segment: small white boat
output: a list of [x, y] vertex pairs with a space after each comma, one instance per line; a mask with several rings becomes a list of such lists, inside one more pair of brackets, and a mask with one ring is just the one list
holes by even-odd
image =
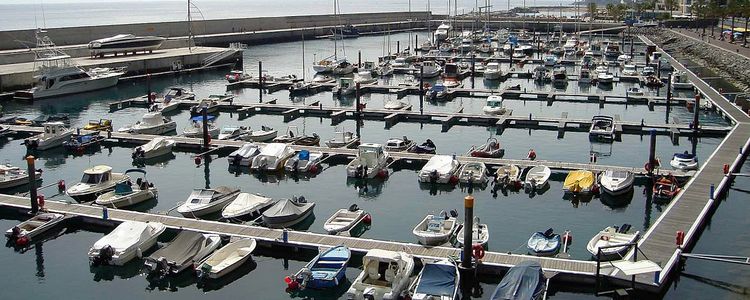
[[[472, 243], [475, 245], [480, 244], [478, 245], [486, 246], [488, 242], [490, 236], [489, 231], [487, 224], [481, 224], [478, 216], [474, 216], [472, 232]], [[462, 226], [457, 235], [457, 242], [461, 245], [463, 245], [466, 226]]]
[[366, 143], [359, 146], [357, 157], [348, 164], [346, 169], [348, 177], [357, 178], [373, 178], [376, 176], [386, 177], [388, 172], [387, 167], [390, 156], [383, 145], [377, 144]]
[[316, 173], [319, 169], [319, 164], [324, 155], [321, 151], [315, 151], [311, 152], [307, 150], [301, 150], [298, 154], [291, 157], [285, 162], [284, 169], [289, 172], [295, 172], [302, 173], [309, 172]]
[[191, 217], [195, 218], [220, 211], [237, 197], [240, 192], [239, 189], [221, 186], [214, 189], [195, 189], [184, 203], [177, 208], [177, 211], [185, 217]]
[[354, 226], [364, 219], [364, 217], [369, 214], [365, 211], [358, 208], [356, 204], [353, 204], [350, 208], [346, 209], [340, 209], [327, 219], [323, 226], [324, 230], [330, 234], [339, 234], [337, 233], [348, 231]]
[[354, 77], [354, 83], [363, 85], [370, 84], [377, 84], [378, 80], [372, 76], [372, 72], [368, 70], [364, 70], [356, 73]]
[[41, 150], [45, 150], [60, 146], [62, 146], [64, 141], [69, 141], [75, 130], [67, 128], [63, 122], [49, 122], [43, 124], [44, 132], [40, 134], [28, 138], [24, 140], [24, 144], [30, 149]]
[[251, 165], [251, 170], [270, 171], [281, 170], [284, 166], [286, 161], [295, 154], [294, 150], [286, 144], [280, 143], [271, 143], [263, 147], [258, 155], [253, 158]]
[[556, 55], [552, 54], [548, 55], [545, 55], [543, 59], [545, 67], [546, 66], [551, 67], [557, 65], [558, 61], [558, 57]]
[[607, 170], [600, 174], [599, 179], [599, 183], [601, 187], [604, 192], [613, 196], [621, 195], [626, 193], [630, 191], [633, 187], [634, 181], [634, 176], [632, 172], [626, 171], [619, 171]]
[[266, 197], [258, 194], [244, 193], [239, 193], [231, 202], [222, 209], [222, 217], [225, 219], [231, 219], [240, 218], [248, 216], [252, 217], [255, 216], [259, 216], [263, 211], [275, 203], [272, 198]]
[[218, 140], [234, 140], [239, 139], [249, 132], [248, 128], [241, 126], [225, 126], [220, 129], [218, 136]]
[[251, 253], [256, 249], [256, 239], [244, 238], [230, 243], [219, 249], [202, 261], [196, 265], [197, 278], [203, 278], [218, 279], [235, 270], [251, 258]]
[[141, 169], [133, 169], [125, 171], [125, 174], [129, 176], [134, 173], [141, 173], [143, 177], [138, 177], [134, 186], [131, 181], [117, 183], [114, 190], [100, 195], [96, 198], [95, 203], [99, 205], [117, 208], [121, 208], [137, 204], [158, 197], [158, 191], [153, 185], [145, 179], [146, 171]]
[[597, 79], [598, 83], [605, 84], [610, 84], [613, 82], [614, 76], [611, 74], [607, 72], [602, 72], [604, 73], [598, 73], [597, 75]]
[[459, 171], [458, 179], [460, 183], [466, 184], [471, 183], [480, 185], [485, 184], [488, 180], [488, 173], [486, 165], [482, 162], [470, 162], [462, 165]]
[[644, 91], [641, 89], [637, 87], [632, 87], [627, 89], [626, 94], [628, 96], [642, 96], [644, 95]]
[[451, 156], [447, 155], [433, 155], [430, 159], [420, 171], [418, 177], [419, 182], [428, 183], [437, 183], [439, 184], [454, 183], [458, 181], [456, 174], [460, 166], [459, 162]]
[[506, 114], [510, 115], [513, 111], [503, 106], [503, 100], [502, 96], [498, 95], [491, 95], [486, 99], [486, 104], [483, 108], [483, 113], [490, 115], [506, 115]]
[[[189, 125], [183, 129], [183, 134], [185, 137], [196, 138], [203, 138], [203, 117], [199, 115], [191, 118]], [[206, 119], [208, 120], [207, 124], [208, 134], [211, 138], [217, 138], [219, 133], [219, 128], [215, 125], [213, 121], [216, 117], [209, 114]]]
[[627, 76], [637, 76], [638, 74], [637, 70], [635, 65], [631, 64], [625, 64], [623, 68], [622, 75]]
[[234, 151], [227, 156], [230, 165], [241, 166], [250, 166], [254, 157], [258, 155], [261, 151], [260, 150], [261, 147], [253, 143], [244, 143], [240, 148]]
[[144, 266], [147, 272], [157, 274], [161, 277], [177, 274], [186, 269], [194, 266], [194, 262], [202, 260], [209, 255], [221, 245], [221, 237], [217, 234], [205, 234], [193, 231], [183, 230], [167, 245], [157, 250], [149, 256], [144, 259]]
[[589, 139], [594, 140], [613, 141], [615, 138], [615, 126], [614, 117], [608, 116], [599, 115], [592, 118], [591, 125], [589, 131]]
[[86, 169], [80, 182], [67, 189], [66, 194], [76, 200], [76, 201], [83, 202], [94, 200], [100, 195], [113, 190], [118, 183], [124, 183], [131, 179], [128, 175], [120, 173], [113, 173], [111, 166], [99, 165], [92, 168]]
[[292, 199], [284, 199], [279, 201], [262, 213], [263, 222], [270, 228], [285, 228], [293, 226], [301, 222], [311, 215], [315, 206], [314, 202], [308, 203], [304, 197], [295, 197]]
[[419, 223], [413, 228], [413, 233], [422, 245], [434, 246], [443, 244], [449, 241], [458, 229], [459, 225], [455, 216], [449, 216], [444, 210], [439, 215], [429, 214]]
[[551, 170], [546, 166], [535, 166], [528, 171], [525, 178], [524, 182], [524, 186], [525, 190], [529, 191], [542, 188], [545, 184], [546, 185], [551, 174]]
[[460, 273], [456, 262], [449, 259], [444, 259], [438, 261], [425, 263], [421, 271], [410, 287], [408, 294], [410, 295], [408, 299], [419, 300], [450, 300], [459, 299]]
[[379, 300], [384, 299], [396, 300], [400, 297], [401, 293], [407, 289], [411, 281], [411, 275], [414, 270], [415, 265], [413, 256], [404, 252], [397, 252], [378, 249], [370, 249], [362, 259], [363, 270], [353, 282], [346, 294], [346, 299], [354, 299], [358, 300], [373, 299]]
[[687, 150], [683, 153], [675, 153], [671, 161], [670, 160], [670, 165], [675, 169], [684, 171], [697, 170], [699, 166], [696, 155], [690, 154]]
[[147, 143], [141, 146], [139, 146], [133, 149], [132, 158], [135, 159], [150, 159], [162, 156], [171, 154], [174, 146], [177, 144], [173, 139], [169, 139], [164, 137], [156, 137]]
[[[27, 171], [22, 169], [18, 167], [13, 166], [7, 163], [0, 166], [0, 190], [24, 185], [29, 183], [29, 175]], [[42, 178], [42, 172], [36, 170], [34, 175], [37, 180]]]
[[157, 239], [165, 230], [166, 226], [161, 223], [153, 222], [124, 221], [111, 232], [100, 239], [89, 249], [88, 256], [91, 264], [95, 266], [102, 265], [111, 265], [122, 266], [133, 259], [142, 257], [143, 253], [156, 245]]
[[177, 126], [175, 121], [172, 120], [163, 116], [162, 112], [156, 111], [158, 112], [149, 112], [143, 115], [142, 120], [135, 123], [134, 125], [128, 126], [118, 129], [118, 132], [125, 132], [139, 134], [161, 135], [170, 132], [175, 131]]
[[[632, 225], [624, 224], [620, 227], [612, 226], [607, 227], [595, 235], [587, 244], [587, 250], [591, 253], [593, 257], [596, 257], [601, 247], [612, 246], [623, 244], [632, 243], [636, 241], [639, 237], [639, 232], [629, 233], [628, 232]], [[620, 255], [622, 255], [630, 248], [624, 244], [624, 246], [601, 249], [603, 260], [621, 259]]]
[[407, 151], [415, 145], [415, 142], [410, 140], [405, 136], [401, 138], [391, 138], [387, 140], [384, 146], [386, 151], [391, 152], [400, 152]]
[[393, 110], [400, 110], [408, 106], [408, 104], [402, 101], [396, 100], [387, 100], [384, 105], [384, 109]]
[[21, 223], [15, 226], [10, 229], [6, 230], [5, 235], [10, 241], [22, 246], [32, 241], [37, 236], [56, 226], [59, 223], [63, 221], [65, 216], [63, 214], [53, 213], [40, 213]]
[[263, 142], [267, 142], [272, 140], [277, 137], [278, 131], [270, 127], [265, 126], [261, 126], [261, 130], [250, 130], [247, 134], [242, 137], [246, 141]]
[[497, 80], [501, 78], [503, 74], [502, 73], [501, 67], [499, 63], [495, 61], [494, 61], [487, 63], [487, 64], [483, 75], [485, 79], [490, 80]]
[[495, 173], [495, 182], [498, 183], [507, 185], [513, 183], [520, 181], [521, 173], [521, 169], [516, 165], [510, 164], [512, 165], [503, 165], [499, 166]]
[[687, 76], [685, 72], [683, 71], [678, 71], [680, 70], [673, 72], [671, 78], [670, 77], [671, 83], [671, 85], [673, 89], [693, 89], [693, 84], [689, 81]]
[[436, 62], [432, 61], [423, 61], [420, 68], [417, 68], [417, 72], [415, 74], [417, 77], [422, 76], [422, 78], [433, 78], [439, 76], [442, 72], [442, 68]]
[[341, 130], [336, 130], [334, 138], [325, 142], [326, 146], [332, 148], [339, 148], [347, 146], [354, 145], [359, 143], [360, 138], [353, 133], [353, 132]]

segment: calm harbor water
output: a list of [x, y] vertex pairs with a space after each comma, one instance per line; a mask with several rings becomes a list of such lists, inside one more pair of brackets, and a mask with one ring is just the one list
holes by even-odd
[[[371, 181], [366, 191], [346, 182], [345, 165], [325, 165], [322, 173], [312, 177], [294, 177], [282, 174], [259, 175], [229, 168], [225, 158], [215, 158], [204, 167], [195, 167], [191, 153], [175, 152], [173, 157], [147, 163], [148, 178], [159, 188], [159, 199], [145, 203], [135, 209], [152, 212], [165, 212], [186, 199], [192, 188], [231, 186], [277, 198], [301, 195], [316, 203], [315, 215], [299, 228], [321, 233], [324, 220], [336, 210], [354, 204], [372, 213], [374, 222], [363, 237], [416, 243], [410, 231], [425, 214], [460, 208], [466, 189], [418, 185], [416, 178], [418, 168], [397, 170], [385, 181]], [[259, 253], [253, 263], [246, 266], [226, 282], [198, 289], [190, 276], [183, 275], [167, 283], [151, 284], [138, 274], [138, 262], [123, 268], [89, 269], [85, 251], [105, 233], [88, 228], [69, 232], [23, 253], [16, 253], [10, 248], [0, 248], [0, 264], [11, 270], [24, 270], [2, 281], [0, 299], [53, 298], [62, 290], [69, 291], [70, 298], [91, 299], [106, 294], [113, 299], [152, 298], [195, 299], [204, 295], [261, 299], [285, 299], [283, 277], [299, 269], [312, 253], [281, 255], [292, 260], [279, 259], [277, 253]], [[575, 238], [569, 254], [576, 259], [590, 259], [584, 243], [604, 226], [628, 223], [643, 232], [657, 219], [665, 206], [651, 202], [644, 194], [645, 186], [640, 182], [632, 195], [628, 195], [624, 206], [612, 207], [606, 199], [564, 199], [561, 187], [565, 174], [555, 173], [549, 189], [532, 196], [522, 193], [494, 194], [488, 189], [474, 190], [478, 215], [493, 233], [488, 249], [493, 251], [525, 253], [525, 243], [531, 233], [552, 227], [558, 231], [571, 230]], [[464, 154], [472, 144], [480, 144], [490, 137], [497, 137], [506, 148], [506, 158], [523, 158], [529, 148], [535, 148], [543, 160], [588, 162], [591, 151], [601, 153], [600, 164], [641, 167], [647, 158], [648, 136], [624, 135], [622, 141], [611, 144], [589, 143], [587, 132], [567, 132], [560, 140], [556, 131], [509, 129], [497, 136], [493, 128], [456, 126], [446, 133], [436, 124], [400, 123], [385, 131], [383, 121], [365, 121], [361, 129], [364, 142], [384, 142], [387, 138], [406, 135], [417, 141], [432, 139], [443, 154]], [[3, 103], [6, 115], [34, 117], [42, 113], [70, 113], [72, 126], [81, 126], [91, 119], [111, 118], [116, 129], [134, 122], [146, 111], [142, 108], [132, 108], [110, 113], [108, 102], [139, 96], [145, 92], [145, 82], [126, 82], [112, 89], [26, 104], [17, 102]], [[685, 123], [693, 117], [683, 106], [672, 107], [667, 118], [667, 108], [657, 106], [652, 112], [644, 105], [607, 105], [602, 109], [595, 103], [556, 102], [550, 107], [545, 102], [509, 100], [505, 103], [519, 115], [558, 116], [566, 110], [572, 118], [587, 119], [596, 114], [620, 114], [623, 120], [662, 124], [676, 115]], [[63, 179], [70, 185], [79, 180], [83, 169], [98, 164], [107, 164], [120, 171], [134, 167], [130, 158], [132, 145], [113, 145], [92, 154], [75, 156], [58, 149], [39, 153], [38, 167], [44, 168], [45, 185]], [[735, 216], [748, 208], [743, 188], [750, 181], [740, 178], [704, 235], [711, 243], [699, 242], [698, 250], [726, 255], [729, 244], [747, 252], [750, 248], [746, 238], [736, 244], [734, 240], [744, 226], [732, 222], [749, 222]], [[244, 54], [247, 72], [257, 74], [257, 60], [273, 75], [298, 74], [302, 72], [302, 43], [297, 42], [250, 47]], [[747, 278], [747, 270], [732, 266], [726, 269], [741, 276], [710, 276], [716, 265], [689, 262], [686, 275], [666, 297], [689, 297], [693, 293], [732, 298], [737, 294], [705, 284], [707, 278], [733, 284], [735, 289], [747, 283], [736, 278]], [[236, 114], [222, 113], [217, 120], [218, 125], [270, 126], [282, 130], [293, 124], [308, 133], [317, 132], [324, 140], [333, 138], [334, 130], [329, 119], [301, 118], [286, 124], [281, 116], [256, 116], [240, 121]], [[223, 70], [155, 79], [151, 81], [152, 90], [159, 91], [175, 85], [192, 89], [199, 97], [225, 92]], [[291, 100], [285, 91], [264, 95], [264, 99], [278, 99], [280, 103], [308, 103], [319, 100], [325, 105], [353, 106], [354, 99], [334, 99], [329, 92]], [[347, 54], [352, 59], [361, 48], [365, 61], [382, 54], [382, 37], [363, 37], [346, 43]], [[478, 98], [460, 98], [441, 105], [425, 104], [425, 110], [454, 110], [462, 106], [466, 112], [480, 113], [485, 100]], [[691, 149], [688, 137], [681, 137], [678, 145], [673, 145], [667, 136], [658, 136], [657, 153], [665, 163], [673, 153]], [[0, 157], [19, 166], [27, 150], [16, 140], [0, 141]], [[305, 64], [310, 65], [314, 58], [329, 55], [333, 46], [330, 40], [306, 41]], [[720, 142], [721, 138], [701, 138], [696, 148], [699, 160], [704, 161]], [[577, 299], [594, 297], [570, 287], [554, 287], [553, 299]], [[526, 79], [511, 79], [498, 86], [520, 85], [531, 90], [552, 90], [552, 85], [538, 87]], [[258, 90], [235, 90], [238, 103], [258, 102]], [[610, 90], [589, 87], [591, 93], [622, 94], [632, 84], [619, 82]], [[363, 100], [370, 107], [379, 107], [394, 95], [366, 95]], [[703, 124], [728, 125], [714, 113], [700, 113]], [[178, 132], [188, 124], [189, 112], [180, 112], [171, 116], [178, 124]], [[499, 278], [485, 278], [483, 300], [489, 296]], [[0, 228], [10, 228], [17, 222], [12, 215], [0, 215]], [[67, 196], [53, 196], [54, 190], [42, 190], [50, 200], [70, 201]], [[343, 293], [344, 289], [315, 297], [322, 299], [336, 299]], [[409, 41], [409, 34], [404, 33], [391, 35], [391, 42]], [[495, 89], [499, 84], [485, 83], [479, 76], [474, 82], [477, 87], [490, 86]], [[582, 88], [572, 81], [565, 90], [572, 93]], [[354, 131], [355, 121], [346, 121], [339, 126]], [[356, 265], [347, 271], [351, 280], [358, 272]], [[418, 108], [418, 96], [404, 99]], [[24, 287], [11, 293], [9, 287]]]

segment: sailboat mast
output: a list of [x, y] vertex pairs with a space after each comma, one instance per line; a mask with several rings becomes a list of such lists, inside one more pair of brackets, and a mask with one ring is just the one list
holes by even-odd
[[305, 41], [304, 30], [302, 33], [302, 74], [303, 84], [305, 81], [306, 74], [305, 69]]
[[190, 0], [187, 0], [187, 4], [188, 24], [188, 46], [190, 53], [192, 50], [192, 41], [191, 43], [193, 36], [192, 32], [191, 13], [191, 4]]
[[[337, 55], [337, 41], [336, 32], [337, 28], [334, 28], [333, 32], [334, 36], [333, 35], [334, 45], [334, 61], [336, 61], [338, 60]], [[334, 7], [334, 17], [336, 18], [338, 17], [337, 10], [337, 0], [335, 0], [333, 1]]]

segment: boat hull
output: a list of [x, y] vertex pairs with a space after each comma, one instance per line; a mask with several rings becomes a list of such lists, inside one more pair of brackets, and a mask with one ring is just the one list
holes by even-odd
[[87, 92], [111, 87], [117, 85], [117, 84], [122, 73], [115, 73], [113, 74], [99, 77], [95, 79], [77, 82], [65, 85], [57, 89], [49, 90], [42, 90], [40, 89], [32, 90], [31, 95], [32, 93], [34, 99], [38, 99], [73, 94]]
[[114, 192], [109, 192], [101, 195], [96, 199], [95, 203], [99, 205], [115, 208], [121, 208], [130, 206], [138, 204], [143, 202], [157, 197], [158, 193], [155, 188], [151, 188], [147, 190], [140, 190], [128, 195], [120, 196], [114, 195]]

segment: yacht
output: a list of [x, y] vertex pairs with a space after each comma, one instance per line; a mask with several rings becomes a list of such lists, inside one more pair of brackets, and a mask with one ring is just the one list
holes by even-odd
[[132, 34], [119, 34], [112, 37], [104, 38], [91, 41], [88, 45], [92, 57], [102, 57], [107, 54], [113, 54], [116, 56], [121, 53], [125, 55], [129, 53], [135, 53], [140, 51], [152, 53], [155, 50], [159, 48], [166, 39], [162, 37], [152, 36], [136, 36]]
[[168, 118], [164, 117], [160, 111], [150, 112], [143, 115], [142, 120], [135, 123], [135, 124], [118, 129], [118, 132], [123, 132], [139, 134], [162, 135], [176, 130], [176, 122]]
[[60, 146], [66, 141], [70, 139], [74, 132], [74, 130], [66, 127], [63, 122], [50, 122], [43, 124], [44, 132], [41, 134], [25, 139], [24, 144], [30, 149], [41, 150], [45, 150]]
[[67, 195], [80, 202], [85, 202], [93, 200], [97, 198], [97, 196], [113, 190], [117, 184], [127, 182], [130, 178], [129, 176], [121, 173], [113, 173], [111, 166], [99, 165], [85, 170], [82, 178], [80, 182], [71, 187], [66, 190]]
[[452, 29], [451, 25], [444, 23], [442, 23], [442, 24], [438, 26], [436, 30], [435, 29], [434, 37], [436, 41], [441, 41], [447, 39], [449, 31]]

